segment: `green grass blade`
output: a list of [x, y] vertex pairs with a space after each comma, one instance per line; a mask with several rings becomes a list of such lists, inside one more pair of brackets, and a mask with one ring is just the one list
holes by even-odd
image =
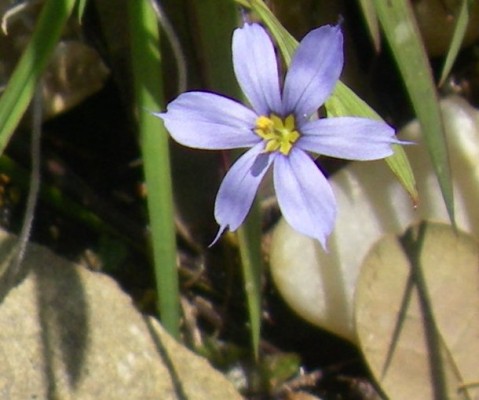
[[452, 184], [446, 144], [444, 126], [439, 106], [438, 99], [429, 63], [409, 1], [403, 0], [388, 1], [380, 0], [375, 0], [376, 10], [387, 41], [390, 46], [423, 132], [425, 140], [442, 193], [451, 222], [454, 224], [454, 209]]
[[79, 23], [83, 22], [82, 21], [83, 16], [87, 3], [88, 0], [78, 0], [77, 7], [77, 15]]
[[[329, 115], [343, 116], [352, 115], [376, 119], [380, 119], [379, 115], [342, 82], [338, 82], [333, 94], [325, 105]], [[286, 64], [289, 65], [293, 54], [298, 44], [296, 40], [281, 24], [264, 3], [260, 0], [237, 0], [238, 3], [255, 11], [261, 18], [270, 31], [272, 35], [276, 40]], [[401, 146], [394, 146], [394, 154], [386, 159], [387, 164], [403, 186], [410, 195], [415, 204], [418, 197], [414, 175], [406, 155]]]
[[180, 313], [179, 302], [178, 275], [176, 265], [176, 245], [169, 151], [168, 135], [160, 120], [145, 110], [155, 111], [164, 109], [163, 92], [163, 85], [161, 75], [161, 58], [159, 48], [159, 34], [157, 20], [148, 0], [128, 1], [128, 9], [130, 24], [131, 67], [133, 72], [135, 109], [137, 113], [138, 125], [148, 196], [147, 200], [150, 223], [153, 256], [158, 294], [159, 310], [163, 326], [172, 336], [179, 338]]
[[358, 0], [363, 15], [368, 29], [368, 31], [376, 51], [379, 51], [381, 42], [379, 27], [379, 25], [375, 9], [374, 7], [373, 0]]
[[18, 125], [32, 98], [38, 81], [60, 37], [64, 25], [71, 13], [76, 0], [47, 0], [44, 5], [30, 41], [20, 59], [0, 100], [0, 154], [2, 154], [11, 136]]
[[237, 10], [233, 2], [228, 1], [206, 0], [199, 2], [195, 2], [193, 7], [196, 17], [198, 36], [195, 41], [197, 52], [203, 56], [201, 61], [204, 72], [203, 77], [208, 87], [217, 92], [224, 95], [231, 96], [237, 99], [242, 99], [242, 94], [237, 83], [233, 70], [231, 47], [231, 43], [233, 31], [237, 26], [238, 18]]
[[259, 204], [255, 202], [244, 224], [238, 229], [238, 236], [245, 292], [247, 301], [253, 351], [256, 360], [259, 358], [259, 347], [261, 328], [261, 281], [262, 267], [261, 242], [261, 216]]
[[[233, 29], [237, 27], [238, 18], [236, 5], [229, 1], [222, 1], [220, 8], [217, 0], [204, 0], [195, 3], [196, 19], [199, 35], [197, 45], [203, 56], [203, 71], [209, 87], [216, 92], [241, 100], [243, 96], [236, 81], [233, 70], [231, 51], [231, 40]], [[242, 270], [244, 279], [244, 286], [247, 299], [251, 338], [254, 355], [258, 358], [261, 329], [261, 289], [259, 283], [262, 270], [261, 241], [261, 215], [258, 204], [254, 202], [248, 217], [238, 232]]]
[[450, 72], [458, 54], [462, 44], [466, 31], [469, 21], [470, 10], [475, 0], [462, 0], [462, 4], [456, 17], [456, 22], [453, 36], [441, 74], [439, 84], [440, 87], [443, 84]]

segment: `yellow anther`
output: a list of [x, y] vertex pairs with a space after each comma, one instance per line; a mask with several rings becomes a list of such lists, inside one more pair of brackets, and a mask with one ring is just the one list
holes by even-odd
[[256, 128], [263, 131], [267, 130], [271, 130], [274, 128], [274, 124], [272, 120], [269, 118], [265, 116], [261, 116], [257, 118], [256, 124]]
[[271, 152], [278, 151], [285, 155], [289, 154], [295, 142], [299, 139], [300, 135], [295, 126], [295, 120], [293, 115], [288, 115], [284, 120], [276, 115], [272, 114], [269, 117], [261, 116], [257, 118], [256, 123], [255, 133], [265, 140], [265, 152]]

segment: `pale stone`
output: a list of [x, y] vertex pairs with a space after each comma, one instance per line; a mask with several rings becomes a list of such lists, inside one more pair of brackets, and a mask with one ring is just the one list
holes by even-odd
[[[0, 398], [14, 400], [38, 399], [85, 400], [151, 399], [160, 400], [233, 400], [242, 398], [226, 378], [211, 367], [205, 359], [195, 355], [171, 338], [155, 319], [144, 316], [135, 309], [129, 296], [124, 293], [113, 279], [101, 273], [92, 272], [57, 256], [47, 249], [36, 245], [28, 245], [23, 266], [29, 269], [29, 273], [21, 283], [7, 294], [0, 306]], [[11, 235], [0, 231], [0, 253], [3, 260], [15, 242]]]

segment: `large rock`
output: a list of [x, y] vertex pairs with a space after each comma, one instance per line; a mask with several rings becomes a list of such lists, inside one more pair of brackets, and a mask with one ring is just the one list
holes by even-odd
[[[110, 277], [75, 265], [57, 256], [47, 249], [36, 245], [28, 245], [23, 265], [29, 271], [25, 279], [8, 293], [0, 306], [0, 399], [45, 399], [106, 400], [110, 399], [201, 400], [232, 400], [241, 398], [232, 385], [203, 359], [190, 352], [170, 337], [154, 319], [141, 315], [133, 306], [131, 300]], [[0, 231], [0, 258], [5, 260], [16, 241], [11, 235]]]

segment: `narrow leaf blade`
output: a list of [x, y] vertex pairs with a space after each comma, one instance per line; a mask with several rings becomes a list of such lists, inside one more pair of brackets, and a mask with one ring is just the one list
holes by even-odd
[[0, 154], [2, 154], [11, 136], [18, 125], [32, 98], [38, 81], [60, 37], [63, 28], [74, 7], [76, 0], [48, 0], [44, 5], [31, 39], [17, 65], [0, 100]]
[[160, 120], [145, 110], [160, 110], [164, 108], [163, 93], [163, 84], [161, 76], [162, 59], [159, 49], [159, 37], [158, 24], [154, 13], [148, 0], [139, 0], [128, 3], [128, 10], [130, 27], [131, 65], [133, 75], [135, 108], [138, 116], [138, 127], [140, 138], [145, 178], [148, 190], [147, 200], [156, 283], [158, 294], [158, 306], [163, 326], [174, 338], [179, 338], [180, 316], [180, 302], [176, 261], [176, 244], [168, 135]]
[[454, 208], [452, 184], [445, 136], [445, 132], [435, 87], [430, 67], [413, 14], [410, 3], [405, 0], [396, 0], [391, 2], [380, 0], [375, 0], [376, 10], [387, 41], [390, 46], [415, 111], [423, 130], [425, 140], [442, 193], [451, 222], [454, 223]]
[[439, 87], [443, 84], [449, 74], [456, 59], [462, 44], [463, 40], [465, 36], [467, 27], [469, 22], [470, 11], [473, 1], [469, 0], [463, 0], [457, 16], [456, 17], [456, 22], [453, 36], [446, 58], [441, 74], [439, 82]]
[[362, 12], [373, 44], [376, 51], [379, 51], [381, 43], [379, 25], [376, 12], [374, 6], [373, 0], [358, 0]]

